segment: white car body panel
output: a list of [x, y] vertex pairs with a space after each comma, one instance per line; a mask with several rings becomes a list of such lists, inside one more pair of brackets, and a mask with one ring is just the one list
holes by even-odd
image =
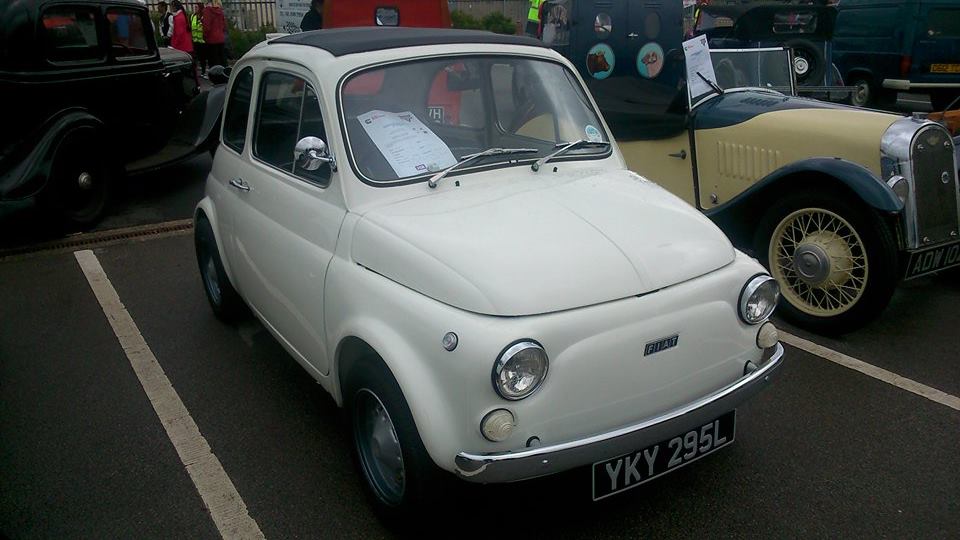
[[[211, 220], [225, 267], [235, 288], [282, 344], [341, 405], [343, 401], [337, 353], [345, 340], [359, 338], [381, 355], [401, 387], [427, 451], [439, 467], [454, 472], [457, 452], [500, 452], [521, 449], [532, 435], [546, 444], [568, 441], [621, 427], [705, 395], [743, 376], [745, 362], [759, 360], [763, 352], [756, 345], [757, 326], [745, 325], [737, 316], [740, 290], [749, 279], [765, 271], [757, 262], [734, 250], [719, 229], [697, 211], [649, 181], [627, 172], [615, 143], [608, 158], [554, 163], [535, 174], [528, 165], [448, 177], [433, 191], [425, 183], [377, 188], [361, 181], [352, 169], [337, 114], [337, 84], [351, 71], [374, 64], [422, 56], [492, 53], [544, 58], [566, 65], [582, 86], [573, 66], [551, 49], [482, 44], [411, 47], [335, 57], [318, 48], [286, 44], [260, 44], [233, 68], [231, 83], [244, 67], [287, 69], [302, 75], [319, 93], [329, 149], [340, 165], [327, 188], [306, 184], [257, 161], [251, 154], [251, 127], [242, 154], [220, 145], [199, 210]], [[550, 359], [550, 372], [540, 391], [523, 401], [505, 402], [491, 387], [491, 371], [496, 358], [509, 342], [528, 337], [542, 343]], [[509, 407], [518, 421], [513, 435], [501, 444], [486, 440], [478, 428], [483, 415], [497, 407]], [[674, 334], [681, 336], [675, 348], [644, 358], [644, 343]], [[461, 343], [452, 353], [441, 348], [442, 336], [456, 331]], [[226, 184], [239, 175], [252, 187], [249, 193], [235, 191]], [[257, 71], [249, 123], [253, 126], [260, 75]]]

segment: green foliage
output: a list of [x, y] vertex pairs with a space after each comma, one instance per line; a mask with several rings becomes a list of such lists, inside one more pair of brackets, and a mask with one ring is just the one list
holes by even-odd
[[482, 27], [487, 30], [495, 33], [504, 34], [515, 34], [516, 28], [514, 21], [502, 13], [494, 11], [488, 14], [482, 18], [481, 23]]
[[480, 19], [460, 10], [455, 10], [451, 12], [451, 17], [454, 28], [463, 29], [473, 29], [486, 30], [497, 33], [504, 34], [514, 34], [516, 30], [514, 21], [500, 12], [492, 12]]
[[266, 34], [276, 32], [276, 29], [270, 25], [265, 25], [257, 30], [240, 30], [230, 21], [228, 21], [229, 48], [231, 57], [235, 59], [239, 59], [255, 45], [266, 40]]

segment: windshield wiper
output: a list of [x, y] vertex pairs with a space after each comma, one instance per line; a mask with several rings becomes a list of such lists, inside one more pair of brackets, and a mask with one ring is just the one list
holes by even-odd
[[575, 148], [586, 146], [597, 146], [606, 147], [610, 146], [610, 143], [605, 141], [592, 141], [584, 139], [581, 139], [576, 141], [559, 143], [553, 148], [557, 149], [552, 153], [538, 160], [530, 166], [534, 172], [539, 171], [542, 166], [557, 157]]
[[712, 81], [706, 77], [699, 71], [695, 73], [706, 83], [713, 89], [716, 94], [721, 96], [724, 95], [724, 91], [716, 82]]
[[477, 159], [488, 156], [531, 153], [536, 153], [540, 150], [531, 148], [491, 148], [478, 153], [466, 155], [461, 157], [458, 162], [432, 176], [428, 181], [429, 188], [436, 188], [440, 180], [458, 168]]

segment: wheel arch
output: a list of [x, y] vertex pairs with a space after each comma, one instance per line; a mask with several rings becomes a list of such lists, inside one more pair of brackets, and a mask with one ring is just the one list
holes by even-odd
[[193, 217], [195, 230], [199, 223], [200, 219], [206, 219], [210, 225], [212, 231], [223, 268], [233, 287], [239, 292], [239, 288], [237, 288], [236, 281], [232, 272], [230, 261], [226, 256], [222, 240], [219, 233], [217, 215], [215, 207], [209, 197], [204, 197], [196, 206]]
[[55, 159], [66, 137], [76, 130], [90, 130], [94, 133], [105, 134], [106, 129], [104, 123], [97, 117], [84, 108], [70, 108], [62, 111], [50, 117], [35, 133], [40, 133], [38, 137], [27, 137], [13, 150], [8, 158], [12, 160], [13, 165], [0, 172], [0, 199], [5, 200], [25, 199], [35, 196], [49, 184], [52, 177]]
[[738, 247], [752, 251], [753, 234], [768, 208], [782, 195], [794, 189], [838, 191], [888, 219], [902, 213], [904, 205], [892, 190], [869, 170], [859, 164], [838, 158], [813, 158], [789, 164], [765, 177], [724, 205], [704, 212], [727, 233]]

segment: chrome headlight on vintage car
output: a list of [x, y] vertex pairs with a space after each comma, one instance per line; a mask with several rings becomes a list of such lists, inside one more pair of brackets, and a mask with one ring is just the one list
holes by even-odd
[[549, 362], [546, 353], [541, 345], [531, 340], [521, 340], [510, 345], [503, 351], [495, 362], [492, 375], [493, 385], [498, 394], [505, 399], [514, 401], [522, 399], [531, 395], [539, 388], [546, 376]]
[[780, 293], [779, 285], [771, 276], [762, 274], [750, 279], [741, 291], [739, 299], [739, 315], [744, 322], [753, 325], [761, 323], [771, 316], [778, 302]]

